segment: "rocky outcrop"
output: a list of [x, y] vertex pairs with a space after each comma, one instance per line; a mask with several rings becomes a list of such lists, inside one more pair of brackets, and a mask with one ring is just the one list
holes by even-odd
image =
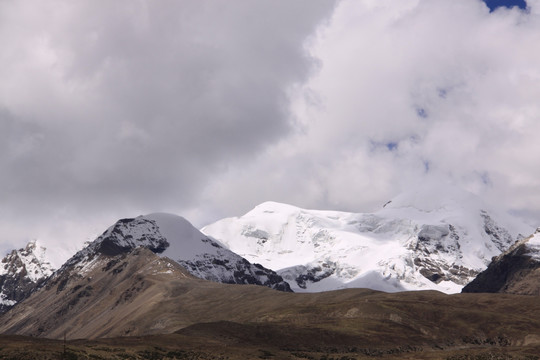
[[222, 259], [207, 255], [203, 255], [199, 259], [192, 261], [178, 261], [179, 264], [183, 266], [193, 275], [207, 280], [229, 284], [246, 284], [266, 286], [276, 290], [288, 292], [292, 291], [288, 283], [277, 273], [258, 264], [252, 264], [242, 257], [229, 259], [226, 258]]

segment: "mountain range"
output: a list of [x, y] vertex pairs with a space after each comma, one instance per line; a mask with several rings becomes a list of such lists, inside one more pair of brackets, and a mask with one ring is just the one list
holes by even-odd
[[[143, 246], [158, 254], [169, 257], [184, 267], [193, 275], [203, 279], [225, 283], [264, 285], [281, 291], [310, 292], [326, 291], [344, 288], [368, 288], [385, 291], [394, 291], [432, 289], [448, 293], [457, 293], [488, 265], [492, 257], [500, 255], [523, 237], [518, 231], [533, 232], [531, 228], [491, 210], [471, 193], [455, 191], [444, 196], [434, 196], [432, 201], [413, 193], [398, 196], [375, 213], [352, 213], [303, 209], [289, 205], [272, 202], [263, 203], [243, 216], [224, 219], [198, 230], [182, 217], [170, 214], [158, 213], [120, 220], [66, 262], [60, 270], [72, 269], [73, 273], [84, 271], [96, 254], [115, 255]], [[52, 272], [43, 247], [34, 242], [25, 249], [14, 251], [3, 259], [0, 271], [0, 313], [5, 311], [39, 287]]]
[[[25, 248], [13, 251], [2, 260], [0, 271], [0, 344], [13, 344], [0, 347], [0, 356], [14, 359], [35, 358], [57, 358], [55, 342], [45, 343], [38, 339], [88, 339], [70, 341], [73, 358], [165, 358], [205, 358], [209, 359], [276, 358], [329, 359], [333, 353], [339, 358], [354, 359], [375, 356], [406, 358], [456, 358], [473, 353], [480, 359], [511, 353], [529, 359], [540, 350], [539, 306], [536, 297], [522, 297], [540, 294], [537, 278], [540, 265], [540, 231], [526, 238], [516, 231], [528, 229], [489, 209], [475, 198], [463, 192], [450, 194], [443, 202], [409, 195], [397, 197], [373, 214], [310, 210], [272, 202], [263, 203], [242, 217], [221, 220], [199, 231], [181, 216], [159, 213], [119, 220], [68, 260], [57, 270], [52, 269], [40, 242], [32, 242]], [[463, 292], [506, 293], [502, 294], [463, 294], [447, 295], [434, 291], [398, 291], [430, 289], [458, 293], [464, 285]], [[99, 350], [85, 340], [119, 338], [115, 344], [100, 340]], [[24, 341], [39, 345], [39, 351], [27, 350]]]

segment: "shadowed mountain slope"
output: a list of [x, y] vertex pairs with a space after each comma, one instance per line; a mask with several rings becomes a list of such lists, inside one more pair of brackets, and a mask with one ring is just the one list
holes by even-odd
[[503, 293], [527, 295], [540, 295], [540, 230], [537, 230], [533, 235], [517, 243], [504, 253], [494, 258], [486, 270], [481, 273], [470, 283], [464, 287], [463, 292], [468, 293]]

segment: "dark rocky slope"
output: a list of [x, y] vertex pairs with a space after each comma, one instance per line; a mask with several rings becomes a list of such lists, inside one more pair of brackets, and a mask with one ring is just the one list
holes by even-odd
[[463, 293], [504, 293], [526, 295], [540, 295], [540, 245], [537, 243], [540, 238], [540, 230], [537, 230], [535, 234], [514, 244], [509, 250], [494, 258], [486, 270], [481, 273], [471, 282], [463, 288]]

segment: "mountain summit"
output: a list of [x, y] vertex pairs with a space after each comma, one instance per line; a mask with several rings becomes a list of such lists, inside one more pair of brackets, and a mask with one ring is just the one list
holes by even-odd
[[277, 290], [291, 291], [289, 285], [276, 273], [257, 264], [253, 264], [224, 247], [216, 241], [203, 234], [184, 218], [176, 215], [161, 213], [155, 213], [144, 216], [119, 220], [95, 240], [68, 260], [59, 271], [61, 273], [68, 268], [78, 269], [77, 272], [84, 272], [89, 267], [93, 267], [93, 262], [99, 255], [112, 256], [128, 253], [138, 247], [144, 247], [157, 254], [170, 258], [186, 268], [193, 275], [200, 278], [217, 282], [236, 284], [248, 284], [263, 285]]
[[46, 256], [46, 249], [36, 240], [28, 243], [26, 247], [17, 250], [13, 250], [0, 261], [0, 314], [4, 313], [17, 303], [30, 295], [33, 290], [44, 282], [46, 278], [52, 274], [53, 269]]
[[[313, 292], [353, 287], [364, 287], [386, 291], [433, 289], [449, 293], [457, 292], [487, 266], [491, 258], [508, 249], [519, 237], [515, 229], [506, 226], [505, 217], [488, 210], [486, 205], [472, 194], [458, 190], [444, 194], [409, 193], [396, 197], [376, 213], [352, 213], [332, 211], [307, 210], [289, 205], [272, 202], [263, 203], [241, 217], [223, 219], [202, 229], [204, 233], [218, 240], [234, 251], [247, 259], [273, 269], [292, 285], [293, 290]], [[526, 233], [528, 227], [523, 225], [522, 230]]]

